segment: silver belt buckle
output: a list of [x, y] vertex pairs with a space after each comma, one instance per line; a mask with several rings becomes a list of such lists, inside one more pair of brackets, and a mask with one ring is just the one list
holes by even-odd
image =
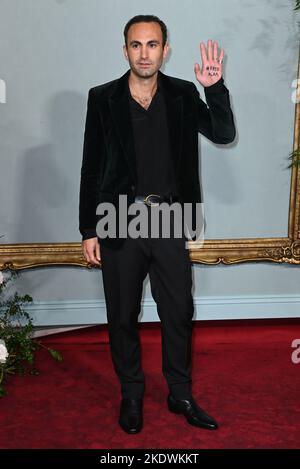
[[149, 198], [154, 197], [158, 197], [161, 201], [162, 199], [162, 197], [156, 194], [150, 194], [145, 197], [144, 202], [145, 203], [149, 206], [155, 206], [159, 205], [159, 202], [156, 203], [154, 202], [149, 201]]

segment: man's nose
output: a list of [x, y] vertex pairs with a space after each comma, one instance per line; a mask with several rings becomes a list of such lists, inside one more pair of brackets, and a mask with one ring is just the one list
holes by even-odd
[[141, 57], [142, 59], [146, 59], [148, 56], [148, 50], [146, 45], [144, 46], [142, 46], [141, 49]]

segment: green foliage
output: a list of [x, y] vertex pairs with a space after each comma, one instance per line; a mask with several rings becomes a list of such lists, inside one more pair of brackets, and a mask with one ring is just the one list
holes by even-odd
[[16, 276], [21, 275], [17, 272], [13, 271], [2, 277], [2, 272], [0, 271], [1, 276], [0, 281], [0, 336], [1, 344], [4, 342], [8, 355], [6, 359], [0, 361], [0, 397], [5, 396], [5, 389], [4, 384], [8, 376], [16, 373], [21, 374], [29, 373], [35, 375], [39, 373], [35, 366], [34, 360], [35, 352], [40, 348], [45, 348], [56, 361], [62, 361], [62, 357], [59, 352], [50, 348], [46, 347], [40, 342], [33, 338], [33, 324], [32, 319], [28, 313], [23, 307], [34, 300], [28, 294], [21, 296], [16, 292], [11, 293], [10, 285]]
[[292, 152], [291, 152], [288, 158], [289, 160], [290, 158], [291, 162], [288, 167], [289, 168], [293, 167], [294, 166], [299, 166], [300, 164], [300, 148], [299, 148]]

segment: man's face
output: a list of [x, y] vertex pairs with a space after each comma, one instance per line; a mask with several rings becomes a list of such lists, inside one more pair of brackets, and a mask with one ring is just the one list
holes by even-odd
[[166, 57], [169, 47], [167, 43], [163, 48], [163, 38], [161, 29], [159, 24], [155, 22], [151, 22], [147, 23], [143, 22], [134, 24], [129, 28], [127, 36], [127, 48], [125, 44], [123, 48], [126, 59], [129, 61], [131, 70], [135, 75], [141, 78], [150, 78], [158, 71], [162, 64], [163, 60]]

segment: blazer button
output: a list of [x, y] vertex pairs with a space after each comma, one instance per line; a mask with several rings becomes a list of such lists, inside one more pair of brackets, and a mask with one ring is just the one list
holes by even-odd
[[135, 185], [131, 185], [131, 190], [134, 191], [135, 189]]

